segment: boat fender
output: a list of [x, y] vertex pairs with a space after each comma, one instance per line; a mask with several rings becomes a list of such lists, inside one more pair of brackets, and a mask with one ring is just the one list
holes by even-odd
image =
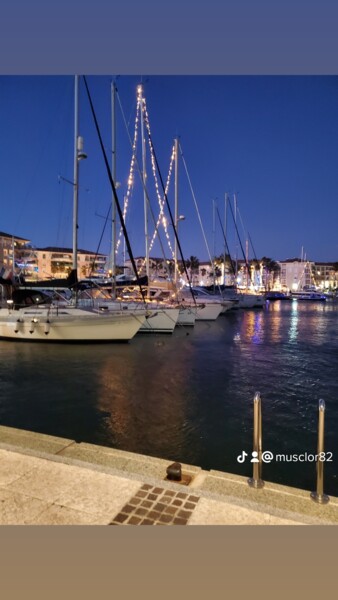
[[47, 320], [45, 324], [44, 331], [45, 335], [48, 335], [50, 331], [50, 322], [47, 318]]
[[33, 333], [35, 329], [35, 326], [37, 322], [37, 319], [32, 319], [31, 322], [29, 330], [30, 333]]
[[15, 326], [14, 332], [17, 333], [18, 333], [20, 324], [22, 322], [21, 319], [17, 319]]

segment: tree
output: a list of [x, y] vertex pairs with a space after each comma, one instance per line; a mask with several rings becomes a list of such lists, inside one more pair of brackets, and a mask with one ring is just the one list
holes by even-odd
[[265, 287], [270, 290], [273, 286], [274, 281], [277, 275], [281, 271], [280, 267], [278, 263], [272, 259], [267, 257], [262, 257], [261, 261], [259, 262], [262, 264], [264, 272], [265, 272]]
[[191, 269], [191, 273], [193, 274], [197, 274], [198, 272], [200, 263], [198, 258], [195, 256], [190, 256], [189, 262], [188, 260], [187, 263], [189, 263], [189, 268]]
[[192, 281], [193, 284], [195, 282], [193, 281], [196, 276], [198, 276], [199, 268], [200, 263], [198, 258], [194, 256], [190, 256], [189, 260], [186, 261], [186, 266], [189, 271], [190, 269], [190, 278]]

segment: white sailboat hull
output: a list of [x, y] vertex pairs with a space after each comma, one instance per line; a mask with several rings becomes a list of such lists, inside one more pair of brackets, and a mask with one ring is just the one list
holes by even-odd
[[164, 308], [154, 309], [152, 308], [149, 315], [140, 329], [138, 333], [173, 333], [175, 327], [177, 323], [179, 315], [179, 309], [173, 308]]
[[239, 297], [239, 301], [237, 305], [238, 308], [252, 308], [263, 307], [265, 303], [265, 300], [263, 296], [256, 295], [252, 294], [240, 294]]
[[196, 314], [196, 321], [212, 320], [216, 320], [221, 313], [223, 308], [220, 303], [213, 303], [209, 302], [204, 304], [202, 303], [197, 303]]
[[187, 326], [194, 326], [196, 319], [196, 310], [193, 308], [188, 307], [184, 307], [179, 309], [179, 315], [177, 323], [178, 325]]
[[[107, 311], [108, 314], [113, 314], [117, 311], [122, 311], [127, 314], [130, 312], [136, 316], [138, 313], [146, 311], [147, 315], [142, 324], [138, 333], [173, 333], [177, 323], [180, 311], [179, 308], [166, 307], [150, 303], [147, 303], [145, 308], [143, 303], [135, 302], [123, 302], [111, 300], [98, 300], [94, 301], [94, 306], [101, 310]], [[80, 300], [83, 306], [90, 306], [93, 301], [87, 300]]]
[[[114, 314], [115, 311], [132, 312], [135, 316], [141, 313], [148, 313], [139, 330], [139, 333], [173, 333], [175, 327], [178, 321], [180, 309], [178, 308], [159, 306], [148, 303], [144, 309], [144, 303], [140, 303], [133, 301], [128, 302], [120, 301], [102, 300], [98, 301], [96, 300], [94, 305], [100, 309], [105, 310], [110, 314]], [[89, 307], [89, 301], [86, 301]]]
[[223, 314], [234, 307], [235, 303], [234, 301], [230, 300], [223, 300], [222, 298], [221, 303], [222, 307], [221, 314]]
[[21, 340], [45, 342], [100, 342], [127, 341], [133, 338], [145, 320], [145, 315], [139, 315], [119, 313], [113, 314], [101, 314], [74, 308], [60, 308], [52, 310], [35, 307], [31, 309], [22, 309], [18, 311], [13, 311], [9, 314], [5, 309], [0, 311], [0, 338], [11, 340]]

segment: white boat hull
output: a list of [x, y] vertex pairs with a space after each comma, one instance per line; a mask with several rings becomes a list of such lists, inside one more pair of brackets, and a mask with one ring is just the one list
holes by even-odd
[[113, 314], [100, 314], [78, 309], [68, 309], [60, 308], [56, 310], [51, 310], [40, 308], [13, 310], [9, 315], [7, 310], [0, 311], [0, 339], [48, 342], [101, 342], [128, 341], [134, 337], [145, 320], [145, 314], [136, 317], [132, 314], [117, 313]]
[[211, 321], [216, 320], [221, 313], [223, 308], [221, 303], [213, 303], [209, 302], [204, 304], [200, 303], [197, 303], [196, 314], [196, 321], [202, 321], [209, 320]]
[[178, 321], [179, 313], [179, 309], [173, 308], [164, 308], [154, 309], [152, 308], [149, 315], [143, 324], [140, 328], [139, 333], [173, 333], [175, 327]]
[[233, 308], [236, 303], [234, 301], [230, 300], [221, 300], [222, 309], [221, 314], [223, 314], [227, 312], [229, 310]]
[[[139, 330], [139, 333], [173, 333], [175, 327], [178, 321], [180, 309], [178, 308], [160, 306], [154, 303], [140, 303], [132, 301], [125, 302], [121, 301], [102, 300], [98, 301], [96, 300], [94, 305], [99, 309], [107, 311], [110, 314], [114, 314], [115, 311], [132, 312], [135, 316], [142, 312], [147, 314]], [[90, 305], [88, 301], [86, 301], [88, 306]]]
[[239, 302], [239, 308], [252, 308], [263, 307], [265, 303], [265, 298], [262, 296], [246, 294], [242, 294], [240, 297]]
[[179, 315], [177, 323], [178, 325], [187, 326], [194, 326], [196, 319], [196, 310], [193, 308], [188, 307], [184, 307], [179, 309]]

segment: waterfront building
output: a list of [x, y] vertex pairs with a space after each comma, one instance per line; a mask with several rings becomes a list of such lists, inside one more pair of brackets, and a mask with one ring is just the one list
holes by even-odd
[[338, 285], [338, 262], [333, 263], [331, 262], [315, 262], [313, 268], [313, 278], [316, 286], [324, 290], [333, 290], [337, 289]]
[[4, 232], [0, 232], [0, 270], [3, 270], [3, 275], [10, 278], [15, 268], [14, 263], [16, 261], [20, 251], [30, 240], [14, 235], [15, 234], [9, 234]]
[[[195, 265], [191, 265], [188, 258], [186, 262], [188, 275], [193, 286], [208, 286], [214, 284], [214, 270], [210, 262], [199, 262]], [[174, 261], [172, 260], [149, 257], [149, 261], [150, 275], [151, 279], [162, 278], [174, 278]], [[224, 283], [231, 286], [233, 282], [233, 275], [226, 270], [224, 275], [224, 269], [223, 264], [215, 264], [215, 281], [216, 285], [220, 285]], [[140, 276], [145, 275], [145, 257], [135, 257], [135, 263]], [[187, 283], [187, 278], [184, 270], [182, 261], [178, 259], [178, 268], [180, 275], [180, 279], [182, 283]], [[125, 273], [128, 277], [133, 277], [133, 271], [131, 261], [127, 258], [124, 269]]]
[[295, 291], [310, 287], [314, 285], [313, 275], [313, 271], [315, 263], [314, 262], [306, 261], [296, 258], [292, 258], [284, 261], [278, 261], [280, 268], [280, 287], [282, 290], [286, 289], [291, 291]]
[[[10, 234], [4, 232], [0, 232], [0, 269], [3, 278], [11, 278], [15, 275], [21, 274], [28, 280], [33, 280], [51, 278], [66, 278], [72, 267], [73, 253], [72, 249], [68, 248], [53, 247], [37, 248], [32, 245], [29, 239]], [[105, 272], [105, 266], [107, 258], [104, 254], [97, 254], [91, 251], [78, 249], [78, 271], [79, 277], [87, 277], [91, 274], [95, 275], [99, 275]]]
[[[248, 275], [245, 260], [237, 260], [237, 273], [236, 282], [239, 289], [272, 290], [283, 290], [294, 291], [314, 287], [325, 289], [336, 289], [338, 285], [338, 263], [317, 263], [313, 261], [306, 261], [296, 258], [279, 261], [273, 261], [266, 259], [266, 264], [261, 261], [250, 261], [250, 275]], [[229, 286], [234, 283], [234, 275], [227, 265], [224, 273], [224, 263], [215, 263], [215, 268], [207, 261], [199, 262], [193, 267], [187, 259], [187, 269], [192, 286], [211, 286], [214, 282], [214, 272], [215, 274], [215, 284], [220, 285], [224, 283]], [[160, 258], [149, 258], [151, 279], [164, 278], [173, 279], [174, 271], [174, 261]], [[145, 275], [145, 259], [142, 255], [134, 259], [140, 276]], [[124, 274], [129, 277], [133, 277], [133, 271], [130, 259], [125, 261]], [[178, 266], [180, 273], [180, 279], [182, 283], [187, 283], [187, 278], [183, 269], [182, 261], [178, 261]], [[268, 264], [279, 265], [279, 269], [274, 269]]]
[[[237, 260], [237, 284], [240, 288], [251, 287], [252, 282], [255, 289], [274, 289], [295, 291], [305, 288], [314, 287], [326, 290], [336, 290], [338, 286], [338, 262], [322, 262], [308, 261], [296, 258], [292, 258], [281, 261], [276, 261], [280, 268], [279, 272], [275, 274], [264, 268], [260, 261], [250, 261], [250, 271], [251, 279], [247, 274], [245, 260]], [[11, 278], [13, 274], [23, 274], [27, 280], [33, 280], [51, 278], [66, 278], [72, 266], [72, 249], [68, 248], [50, 246], [42, 248], [35, 248], [28, 239], [10, 233], [0, 232], [0, 270], [3, 276]], [[187, 259], [187, 269], [192, 285], [208, 286], [214, 283], [218, 284], [233, 285], [234, 276], [227, 262], [224, 268], [224, 262], [218, 258], [213, 266], [208, 260], [200, 262], [197, 258], [193, 264]], [[78, 273], [80, 278], [84, 278], [90, 275], [107, 275], [107, 264], [108, 258], [105, 254], [79, 249], [78, 254]], [[155, 257], [149, 257], [151, 279], [164, 278], [174, 279], [174, 260]], [[133, 271], [130, 259], [127, 259], [124, 267], [118, 267], [118, 273], [123, 273], [128, 276], [133, 276]], [[142, 255], [134, 259], [140, 276], [145, 274], [145, 259]], [[182, 261], [178, 259], [178, 266], [181, 282], [187, 283], [187, 279], [183, 269]]]
[[[25, 277], [29, 279], [66, 278], [72, 268], [73, 252], [71, 248], [53, 247], [37, 248], [27, 247], [21, 250], [21, 259], [19, 265]], [[107, 256], [102, 254], [97, 254], [91, 251], [78, 249], [78, 264], [77, 266], [79, 278], [88, 277], [90, 274], [97, 275], [104, 273]]]

